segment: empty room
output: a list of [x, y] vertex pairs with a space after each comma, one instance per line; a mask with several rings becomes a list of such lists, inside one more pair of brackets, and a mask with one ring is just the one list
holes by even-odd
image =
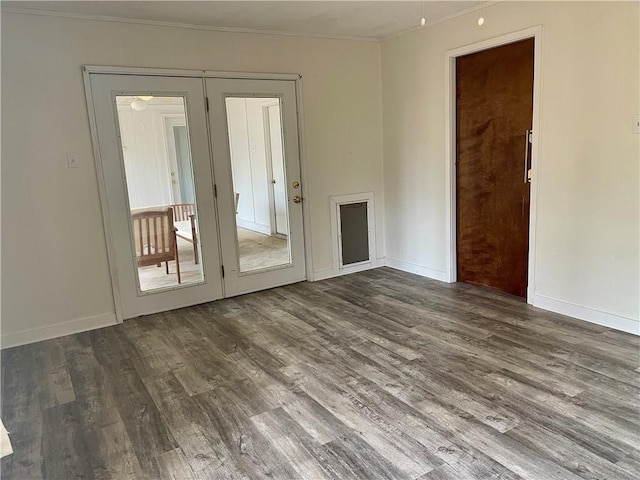
[[640, 477], [640, 1], [249, 1], [2, 1], [0, 5], [1, 196], [0, 423], [1, 478], [8, 480], [114, 479], [185, 480], [224, 479], [420, 479], [632, 480]]

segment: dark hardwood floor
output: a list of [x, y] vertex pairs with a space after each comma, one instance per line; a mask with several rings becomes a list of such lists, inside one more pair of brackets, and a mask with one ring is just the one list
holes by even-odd
[[450, 479], [637, 479], [640, 474], [640, 421], [639, 338], [534, 308], [516, 299], [468, 285], [442, 283], [384, 268], [315, 283], [304, 283], [137, 319], [112, 327], [2, 351], [2, 418], [11, 435], [15, 453], [2, 460], [2, 479], [175, 479], [276, 478], [320, 479], [379, 478], [435, 480]]

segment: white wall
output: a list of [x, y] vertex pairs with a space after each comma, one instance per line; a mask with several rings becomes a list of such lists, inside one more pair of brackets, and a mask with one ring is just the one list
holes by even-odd
[[[444, 128], [444, 58], [447, 50], [539, 24], [544, 26], [543, 76], [535, 294], [554, 308], [572, 313], [638, 323], [639, 207], [638, 189], [640, 136], [630, 135], [632, 115], [639, 112], [638, 3], [537, 3], [505, 2], [485, 9], [486, 24], [479, 28], [474, 13], [382, 42], [382, 87], [379, 45], [367, 42], [229, 33], [8, 13], [2, 13], [2, 324], [3, 346], [112, 323], [114, 308], [80, 65], [93, 64], [302, 74], [306, 155], [310, 183], [302, 187], [310, 208], [314, 271], [325, 274], [332, 270], [329, 196], [372, 191], [376, 196], [377, 254], [435, 276], [446, 275]], [[75, 152], [82, 166], [78, 169], [66, 169], [65, 152]], [[382, 116], [384, 111], [384, 190], [382, 158]]]
[[[285, 36], [226, 33], [145, 25], [7, 13], [2, 13], [2, 260], [2, 343], [8, 345], [112, 322], [114, 309], [81, 70], [83, 64], [286, 73], [300, 73], [303, 77], [304, 126], [309, 185], [302, 185], [310, 209], [313, 267], [317, 272], [332, 268], [329, 196], [371, 190], [381, 199], [383, 194], [379, 47], [378, 43]], [[82, 168], [66, 169], [65, 152], [75, 152]], [[382, 211], [377, 212], [378, 238], [382, 237]], [[381, 240], [378, 255], [384, 251]]]
[[638, 332], [639, 286], [639, 185], [640, 135], [632, 135], [632, 116], [640, 112], [639, 4], [635, 2], [564, 2], [503, 2], [484, 10], [485, 24], [477, 27], [477, 12], [385, 41], [382, 46], [386, 244], [386, 259], [395, 259], [398, 265], [441, 278], [448, 275], [445, 208], [445, 51], [538, 25], [543, 25], [541, 120], [539, 139], [538, 199], [534, 302], [544, 307]]

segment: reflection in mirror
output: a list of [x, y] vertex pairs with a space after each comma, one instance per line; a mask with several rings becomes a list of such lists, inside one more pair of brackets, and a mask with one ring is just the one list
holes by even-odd
[[202, 282], [204, 278], [199, 246], [199, 236], [188, 128], [186, 121], [184, 97], [129, 96], [117, 96], [116, 100], [131, 218], [131, 227], [140, 291], [147, 291], [180, 285]]
[[279, 98], [255, 98], [227, 97], [225, 100], [235, 199], [238, 249], [240, 272], [247, 272], [291, 264], [289, 225], [287, 202], [287, 191], [280, 102]]

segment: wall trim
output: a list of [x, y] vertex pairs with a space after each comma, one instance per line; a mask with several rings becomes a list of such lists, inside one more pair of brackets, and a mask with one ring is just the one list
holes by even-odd
[[448, 277], [448, 272], [417, 264], [400, 260], [394, 258], [386, 257], [385, 262], [386, 266], [399, 270], [410, 273], [444, 282], [449, 282]]
[[532, 305], [539, 308], [568, 316], [628, 333], [640, 336], [640, 321], [629, 317], [625, 317], [588, 307], [540, 294], [536, 293], [533, 297]]
[[60, 12], [43, 9], [39, 9], [8, 7], [2, 6], [2, 14], [6, 13], [52, 17], [56, 17], [80, 20], [111, 22], [186, 29], [209, 31], [227, 33], [235, 33], [261, 35], [275, 35], [301, 37], [369, 42], [380, 42], [380, 39], [373, 37], [356, 36], [335, 34], [309, 33], [301, 32], [292, 32], [273, 30], [263, 30], [246, 28], [230, 27], [223, 27], [185, 23], [172, 21], [167, 21], [143, 19], [91, 14], [87, 14], [68, 12]]
[[[640, 336], [640, 321], [629, 317], [621, 316], [607, 312], [540, 294], [535, 293], [529, 297], [529, 303], [533, 306], [545, 310], [564, 315], [580, 320], [596, 324], [620, 331]], [[431, 268], [387, 257], [384, 260], [386, 266], [425, 277], [445, 282], [448, 282], [448, 272]], [[331, 276], [326, 276], [325, 278], [331, 278]]]
[[115, 312], [113, 312], [84, 318], [63, 322], [52, 325], [25, 330], [19, 332], [4, 334], [0, 335], [0, 344], [2, 349], [14, 347], [64, 336], [96, 329], [118, 324]]
[[300, 181], [302, 184], [300, 191], [303, 198], [302, 207], [305, 254], [305, 261], [306, 277], [307, 281], [314, 281], [313, 256], [313, 251], [311, 235], [311, 219], [310, 204], [308, 200], [311, 196], [310, 193], [309, 173], [306, 145], [305, 124], [304, 120], [305, 116], [304, 111], [302, 76], [300, 74], [295, 81], [298, 130], [298, 146], [300, 169]]
[[109, 209], [106, 200], [106, 184], [102, 167], [102, 161], [97, 130], [97, 123], [92, 90], [90, 69], [86, 66], [82, 66], [82, 72], [85, 91], [85, 98], [87, 106], [87, 112], [95, 164], [102, 220], [104, 234], [105, 238], [112, 290], [112, 295], [116, 320], [118, 323], [122, 323], [123, 319], [122, 308], [122, 303], [118, 281], [115, 274], [115, 249], [111, 227], [109, 220]]
[[349, 35], [295, 32], [272, 30], [263, 30], [233, 27], [221, 27], [169, 21], [142, 19], [113, 16], [67, 12], [59, 12], [50, 10], [13, 7], [2, 7], [2, 13], [6, 13], [74, 19], [79, 20], [110, 22], [155, 26], [230, 33], [240, 33], [260, 35], [275, 35], [356, 41], [380, 43], [384, 40], [404, 35], [413, 31], [436, 25], [464, 15], [488, 8], [506, 0], [488, 0], [472, 7], [432, 20], [428, 19], [425, 26], [416, 26], [392, 34], [385, 37], [373, 37]]
[[319, 281], [358, 272], [382, 267], [387, 265], [384, 258], [379, 258], [377, 259], [373, 259], [369, 262], [342, 269], [338, 268], [332, 268], [320, 270], [313, 273], [313, 281]]

